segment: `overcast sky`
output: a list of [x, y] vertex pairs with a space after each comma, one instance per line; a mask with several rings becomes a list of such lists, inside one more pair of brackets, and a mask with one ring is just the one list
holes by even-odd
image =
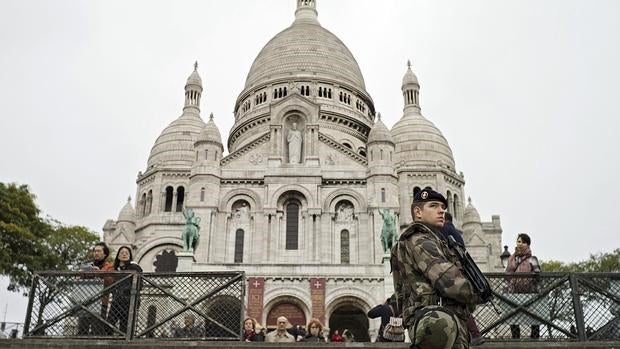
[[[620, 1], [388, 1], [318, 1], [319, 22], [346, 43], [361, 68], [369, 92], [389, 128], [402, 116], [401, 82], [409, 58], [420, 81], [422, 113], [442, 131], [453, 151], [458, 171], [465, 172], [465, 192], [486, 222], [495, 214], [501, 215], [504, 243], [512, 247], [518, 231], [531, 234], [533, 252], [542, 259], [583, 260], [591, 253], [610, 251], [619, 246], [617, 215], [620, 183], [616, 178], [620, 169], [620, 120], [617, 104], [620, 99]], [[254, 58], [270, 38], [293, 23], [296, 0], [158, 1], [63, 1], [1, 0], [0, 11], [0, 181], [30, 185], [43, 212], [68, 224], [83, 225], [99, 233], [106, 219], [116, 218], [128, 195], [135, 196], [137, 171], [144, 171], [152, 144], [162, 130], [182, 113], [184, 84], [197, 59], [203, 83], [202, 116], [206, 121], [210, 112], [225, 139], [233, 123], [233, 108]], [[0, 301], [7, 295], [3, 286]]]

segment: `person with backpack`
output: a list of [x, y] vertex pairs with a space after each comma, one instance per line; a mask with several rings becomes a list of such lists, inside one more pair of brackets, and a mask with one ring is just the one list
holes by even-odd
[[390, 342], [391, 340], [384, 338], [384, 332], [386, 327], [389, 323], [391, 317], [395, 317], [399, 315], [397, 312], [396, 296], [394, 294], [384, 302], [384, 303], [376, 306], [367, 312], [367, 316], [372, 319], [381, 317], [381, 324], [378, 331], [378, 335], [375, 342]]

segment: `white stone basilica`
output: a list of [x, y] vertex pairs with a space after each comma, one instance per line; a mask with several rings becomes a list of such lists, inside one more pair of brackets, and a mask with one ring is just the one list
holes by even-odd
[[462, 228], [468, 249], [483, 271], [501, 271], [501, 229], [499, 216], [493, 216], [490, 222], [482, 222], [473, 204], [464, 205], [464, 175], [457, 172], [452, 152], [444, 135], [420, 112], [420, 83], [409, 65], [402, 82], [403, 116], [390, 131], [377, 115], [357, 62], [344, 43], [318, 23], [315, 0], [298, 0], [294, 23], [270, 40], [256, 57], [234, 107], [235, 122], [227, 139], [228, 156], [224, 154], [222, 138], [212, 115], [204, 122], [200, 114], [202, 82], [196, 68], [190, 75], [185, 86], [185, 104], [182, 115], [164, 129], [153, 145], [145, 171], [138, 174], [136, 208], [129, 202], [123, 207], [116, 221], [108, 220], [104, 227], [104, 240], [114, 249], [126, 244], [134, 247], [134, 258], [145, 271], [173, 271], [178, 269], [176, 256], [182, 249], [181, 235], [185, 222], [182, 211], [190, 207], [200, 219], [200, 237], [193, 261], [183, 271], [221, 271], [244, 270], [247, 278], [246, 313], [257, 318], [260, 323], [273, 326], [277, 315], [286, 314], [293, 324], [305, 324], [311, 317], [319, 317], [331, 330], [349, 328], [359, 341], [375, 335], [380, 322], [366, 319], [365, 312], [385, 300], [383, 251], [379, 238], [383, 222], [378, 209], [387, 209], [397, 216], [401, 227], [411, 222], [410, 209], [414, 188], [430, 186], [446, 196], [457, 227]]

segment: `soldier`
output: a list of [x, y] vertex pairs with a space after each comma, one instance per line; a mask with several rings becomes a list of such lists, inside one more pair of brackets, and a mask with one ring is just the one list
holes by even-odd
[[411, 211], [414, 222], [401, 235], [398, 242], [392, 248], [391, 261], [395, 290], [398, 296], [398, 302], [403, 318], [403, 323], [408, 330], [412, 344], [411, 348], [447, 348], [458, 349], [469, 348], [469, 334], [465, 325], [470, 313], [480, 301], [480, 296], [475, 292], [473, 287], [461, 271], [461, 265], [456, 255], [441, 234], [447, 202], [443, 195], [427, 187], [415, 193]]

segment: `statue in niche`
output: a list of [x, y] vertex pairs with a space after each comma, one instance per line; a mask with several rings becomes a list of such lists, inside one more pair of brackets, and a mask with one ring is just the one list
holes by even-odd
[[340, 204], [337, 210], [337, 221], [342, 221], [346, 222], [353, 221], [353, 214], [354, 210], [353, 206], [347, 203], [343, 203], [341, 204]]
[[201, 220], [200, 217], [196, 217], [192, 209], [190, 208], [183, 211], [183, 215], [186, 220], [185, 227], [182, 234], [181, 238], [183, 243], [183, 251], [193, 253], [196, 249], [199, 239], [200, 235], [199, 233], [200, 227], [199, 225]]
[[379, 212], [382, 217], [383, 221], [383, 225], [380, 237], [381, 242], [384, 253], [388, 254], [397, 238], [396, 227], [396, 221], [395, 216], [389, 210], [380, 208]]
[[302, 136], [301, 132], [297, 128], [297, 123], [293, 122], [292, 127], [288, 132], [287, 139], [288, 145], [289, 163], [296, 164], [300, 163], [301, 150], [302, 140]]
[[244, 222], [248, 220], [249, 218], [249, 208], [248, 206], [244, 201], [241, 206], [236, 208], [234, 211], [234, 218], [236, 222]]

